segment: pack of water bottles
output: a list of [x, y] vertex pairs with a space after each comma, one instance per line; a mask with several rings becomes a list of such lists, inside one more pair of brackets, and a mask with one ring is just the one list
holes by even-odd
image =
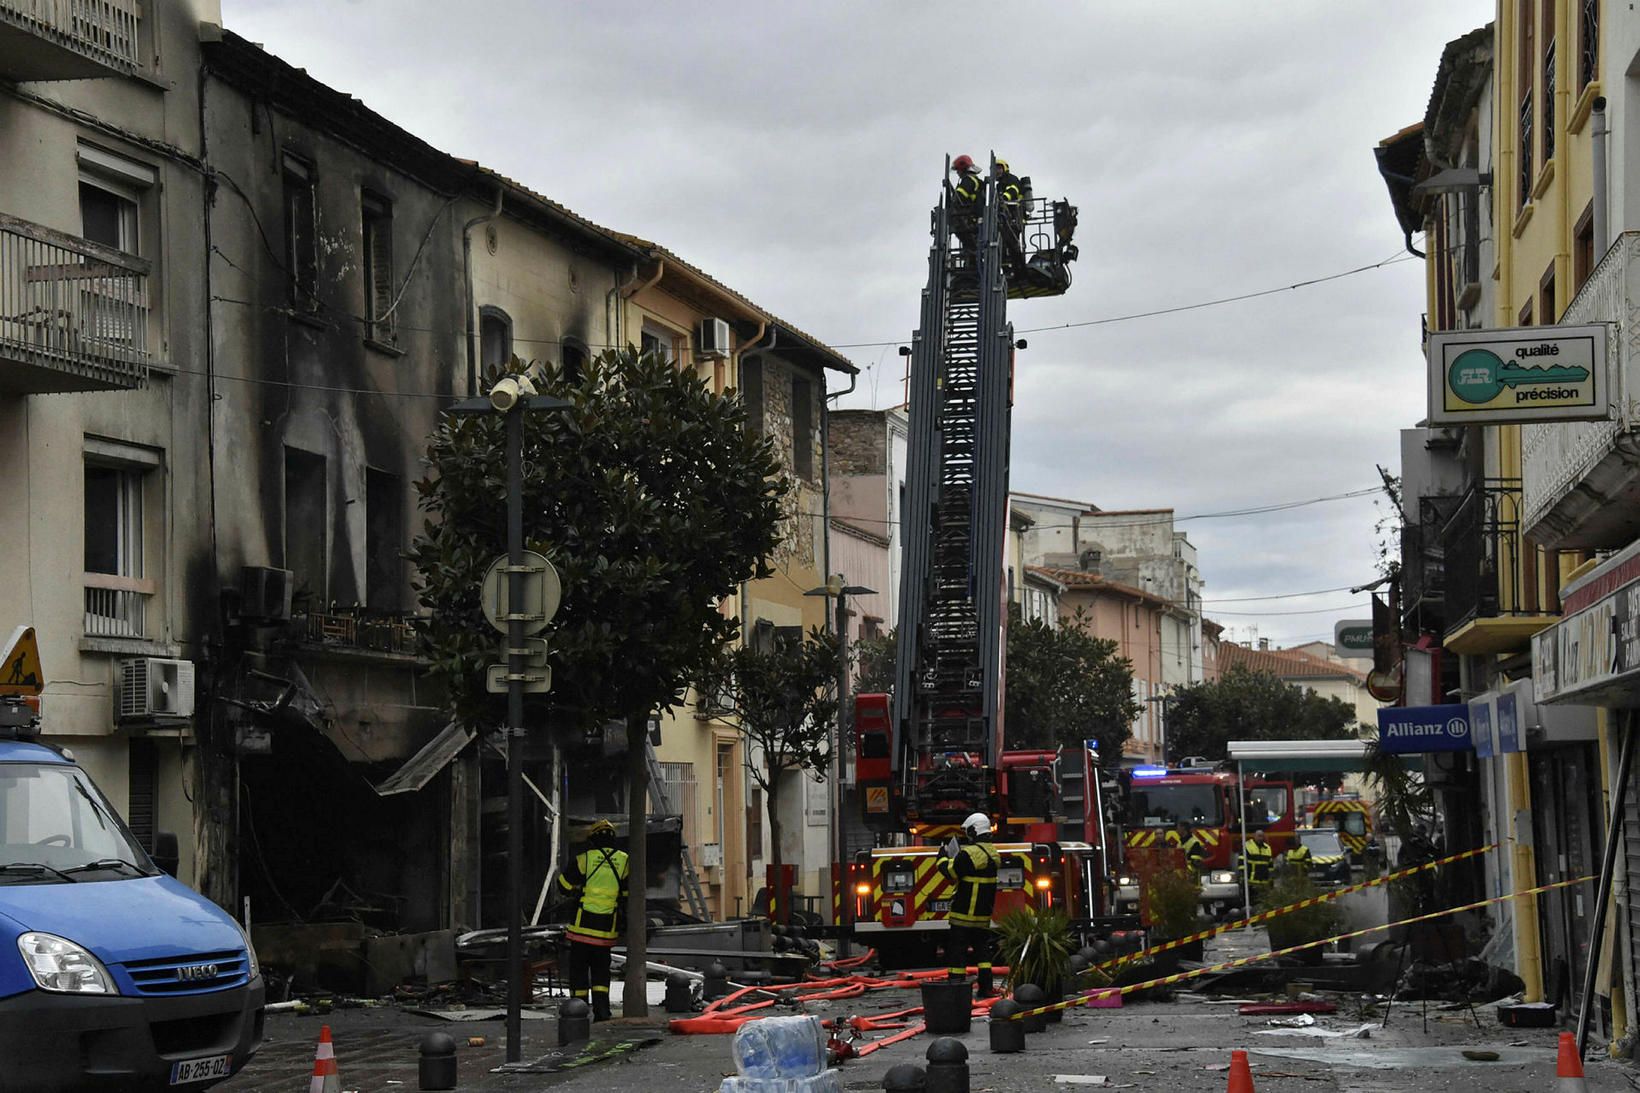
[[826, 1034], [819, 1018], [810, 1015], [767, 1018], [749, 1022], [738, 1029], [733, 1038], [733, 1056], [737, 1075], [723, 1079], [718, 1093], [843, 1093], [839, 1071], [827, 1069]]

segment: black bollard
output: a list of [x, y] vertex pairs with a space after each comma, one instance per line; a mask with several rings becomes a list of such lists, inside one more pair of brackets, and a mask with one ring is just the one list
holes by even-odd
[[434, 1031], [423, 1038], [419, 1046], [419, 1089], [426, 1091], [453, 1090], [457, 1088], [458, 1073], [455, 1040], [446, 1033]]
[[691, 977], [681, 972], [673, 972], [666, 975], [663, 1006], [668, 1013], [688, 1013], [693, 1011], [693, 997], [691, 987]]
[[971, 1029], [973, 989], [969, 979], [964, 978], [930, 979], [921, 984], [921, 995], [927, 1032], [934, 1035], [965, 1034]]
[[[1046, 996], [1041, 987], [1027, 983], [1016, 988], [1013, 997], [1023, 1011], [1041, 1007], [1046, 1004]], [[1021, 1019], [1027, 1034], [1041, 1033], [1046, 1031], [1046, 1014], [1037, 1014]]]
[[951, 1038], [942, 1038], [934, 1041], [926, 1051], [927, 1093], [970, 1093], [970, 1077], [967, 1048], [961, 1041]]
[[1023, 1021], [1008, 1019], [1014, 1014], [1020, 1012], [1021, 1008], [1014, 1000], [1005, 997], [994, 1002], [989, 1011], [989, 1045], [992, 1053], [1015, 1053], [1025, 1051], [1025, 1030]]
[[928, 1087], [926, 1074], [923, 1068], [910, 1063], [900, 1063], [890, 1068], [883, 1077], [883, 1089], [888, 1093], [926, 1093]]
[[591, 1018], [589, 1005], [585, 999], [571, 998], [561, 1004], [558, 1011], [558, 1042], [560, 1047], [589, 1039], [591, 1030]]
[[703, 984], [703, 992], [705, 1000], [712, 1001], [725, 997], [730, 993], [727, 968], [719, 962], [713, 962], [705, 969]]

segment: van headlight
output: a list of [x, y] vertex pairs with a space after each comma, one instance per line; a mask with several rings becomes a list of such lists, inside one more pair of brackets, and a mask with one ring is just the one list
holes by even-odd
[[238, 921], [233, 920], [240, 933], [244, 944], [247, 960], [247, 972], [248, 980], [255, 980], [259, 974], [259, 963], [249, 933]]
[[1214, 871], [1210, 874], [1210, 883], [1217, 885], [1230, 884], [1235, 883], [1236, 879], [1235, 874], [1226, 870]]
[[57, 936], [38, 932], [27, 932], [19, 936], [17, 943], [24, 961], [40, 989], [53, 992], [108, 995], [118, 993], [109, 974], [95, 957], [81, 946]]
[[1135, 879], [1130, 876], [1119, 876], [1117, 879], [1117, 885], [1120, 887], [1128, 887], [1135, 884]]

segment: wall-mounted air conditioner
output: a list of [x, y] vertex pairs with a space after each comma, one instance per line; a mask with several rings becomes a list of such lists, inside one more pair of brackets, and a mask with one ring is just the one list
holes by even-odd
[[731, 351], [729, 324], [723, 319], [702, 319], [697, 330], [697, 350], [700, 355], [711, 357], [726, 357]]
[[162, 717], [183, 718], [193, 717], [195, 704], [195, 669], [192, 661], [161, 658], [138, 658], [121, 661], [118, 700], [118, 716], [121, 721], [146, 720]]
[[257, 566], [243, 566], [241, 572], [241, 593], [240, 616], [249, 621], [271, 623], [290, 621], [291, 616], [293, 575], [291, 570]]

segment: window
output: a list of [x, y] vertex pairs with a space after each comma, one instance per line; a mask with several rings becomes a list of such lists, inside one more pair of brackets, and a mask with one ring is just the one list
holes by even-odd
[[366, 300], [367, 338], [390, 346], [394, 340], [394, 323], [392, 315], [394, 296], [392, 261], [392, 225], [391, 204], [387, 199], [365, 192], [361, 202], [363, 245], [362, 252]]
[[1556, 5], [1553, 0], [1546, 0], [1541, 4], [1543, 53], [1541, 61], [1542, 71], [1542, 156], [1545, 166], [1553, 158], [1555, 150], [1555, 101], [1557, 54], [1554, 22]]
[[1534, 325], [1533, 318], [1533, 301], [1528, 300], [1519, 313], [1517, 319], [1517, 325], [1520, 327], [1529, 327]]
[[794, 379], [792, 383], [792, 448], [794, 473], [802, 479], [814, 478], [813, 409], [813, 384], [806, 380]]
[[140, 254], [138, 194], [128, 188], [100, 179], [82, 178], [79, 184], [79, 200], [82, 225], [81, 236], [88, 241], [133, 255]]
[[743, 359], [740, 363], [740, 393], [748, 414], [748, 426], [753, 432], [762, 433], [764, 428], [763, 374], [761, 361]]
[[306, 599], [310, 610], [321, 610], [325, 604], [327, 584], [327, 546], [326, 461], [323, 456], [287, 447], [284, 460], [285, 540], [285, 567], [293, 572], [294, 596], [299, 599]]
[[687, 847], [698, 847], [697, 792], [697, 782], [693, 763], [664, 762], [660, 764], [663, 785], [668, 804], [672, 812], [682, 817], [682, 842]]
[[480, 362], [485, 371], [505, 365], [512, 357], [512, 326], [510, 318], [500, 309], [487, 306], [480, 309]]
[[1574, 228], [1574, 240], [1572, 254], [1573, 296], [1577, 294], [1592, 273], [1595, 261], [1595, 246], [1593, 233], [1592, 202], [1580, 216]]
[[300, 310], [311, 311], [317, 308], [317, 231], [313, 174], [310, 166], [296, 157], [285, 155], [283, 162], [283, 191], [285, 246], [285, 261], [290, 302]]
[[366, 470], [366, 605], [373, 610], [393, 612], [402, 610], [403, 566], [401, 551], [405, 542], [404, 501], [402, 478], [373, 468]]
[[577, 386], [581, 381], [589, 355], [585, 344], [573, 337], [565, 337], [561, 347], [561, 358], [563, 382], [569, 386]]
[[1552, 324], [1558, 320], [1554, 264], [1552, 260], [1540, 282], [1540, 301], [1538, 312], [1545, 324]]
[[1581, 0], [1578, 4], [1578, 37], [1579, 43], [1578, 90], [1597, 80], [1599, 75], [1599, 22], [1600, 0]]
[[1519, 164], [1517, 204], [1523, 207], [1529, 202], [1534, 178], [1533, 86], [1535, 70], [1533, 0], [1519, 0], [1516, 26], [1520, 44], [1516, 69], [1519, 84], [1517, 150]]
[[146, 636], [146, 608], [152, 584], [144, 580], [144, 493], [145, 468], [101, 463], [87, 459], [84, 470], [84, 529], [83, 562], [85, 596], [84, 625], [86, 635], [141, 638]]
[[676, 359], [675, 335], [670, 331], [653, 323], [645, 322], [641, 328], [640, 341], [640, 351], [646, 353], [655, 353], [670, 361]]

